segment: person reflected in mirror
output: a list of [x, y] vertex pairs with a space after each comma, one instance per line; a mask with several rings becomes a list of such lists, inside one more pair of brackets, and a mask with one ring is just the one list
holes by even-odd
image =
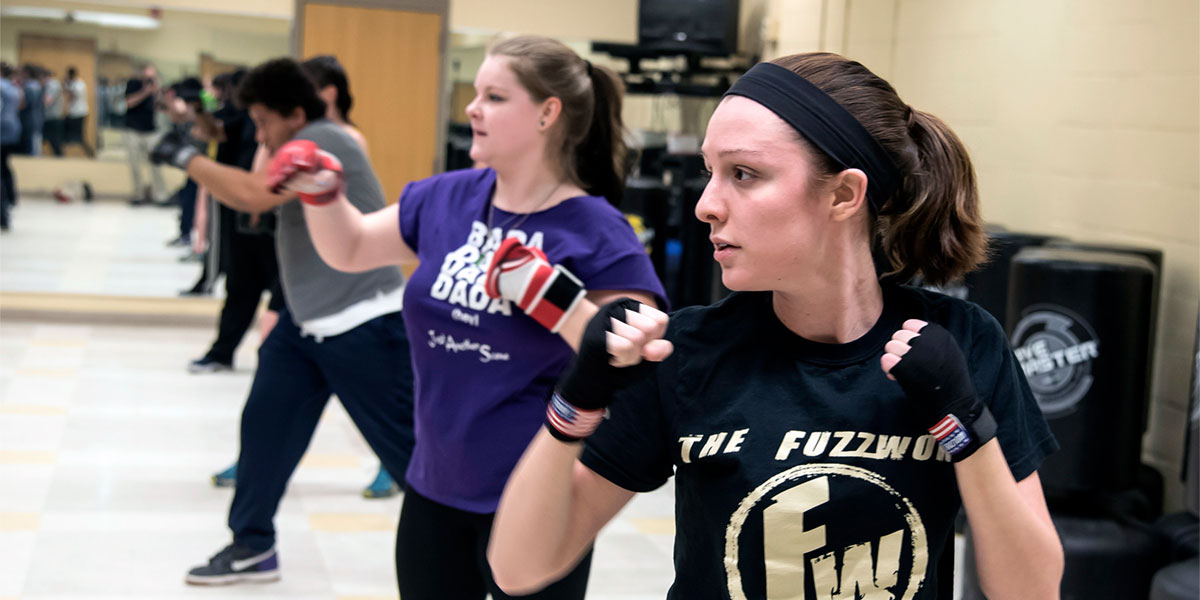
[[20, 70], [20, 78], [24, 98], [19, 113], [22, 129], [20, 143], [20, 153], [32, 156], [40, 156], [42, 148], [42, 129], [44, 121], [45, 108], [42, 85], [39, 77], [40, 67], [33, 64], [24, 64]]
[[[125, 126], [124, 137], [133, 185], [131, 204], [141, 205], [167, 201], [167, 191], [160, 167], [149, 163], [147, 155], [157, 139], [155, 113], [160, 97], [160, 83], [158, 74], [154, 65], [147, 63], [142, 66], [136, 76], [130, 78], [125, 85]], [[150, 169], [150, 184], [145, 186], [143, 170]]]
[[63, 85], [66, 107], [66, 116], [64, 122], [64, 149], [71, 144], [77, 144], [82, 148], [86, 156], [90, 158], [95, 158], [95, 151], [87, 141], [85, 134], [86, 121], [89, 114], [88, 89], [87, 85], [78, 75], [78, 70], [73, 66], [68, 66], [67, 71], [67, 77]]
[[43, 138], [49, 145], [54, 156], [59, 157], [63, 156], [64, 113], [65, 102], [62, 84], [54, 72], [43, 68], [40, 73], [43, 90], [44, 109]]

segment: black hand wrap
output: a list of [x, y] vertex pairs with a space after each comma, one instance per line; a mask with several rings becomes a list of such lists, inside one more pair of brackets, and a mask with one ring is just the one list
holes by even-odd
[[557, 439], [568, 442], [578, 441], [590, 435], [599, 424], [615, 393], [635, 382], [650, 366], [644, 361], [629, 367], [612, 366], [607, 346], [607, 333], [612, 330], [611, 319], [626, 320], [626, 311], [638, 311], [640, 303], [631, 299], [620, 299], [602, 307], [585, 328], [578, 352], [561, 378], [547, 408], [547, 428]]
[[928, 423], [928, 429], [955, 462], [965, 459], [996, 435], [996, 423], [988, 407], [976, 396], [963, 355], [954, 339], [944, 328], [932, 323], [923, 327], [918, 336], [908, 342], [910, 349], [890, 371], [922, 415], [923, 422]]
[[168, 164], [185, 170], [191, 159], [199, 154], [198, 148], [184, 135], [176, 131], [170, 131], [164, 135], [150, 152], [150, 160], [155, 164]]

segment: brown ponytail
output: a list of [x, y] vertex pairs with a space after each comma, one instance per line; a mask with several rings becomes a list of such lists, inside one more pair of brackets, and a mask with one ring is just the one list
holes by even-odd
[[508, 57], [518, 80], [537, 103], [556, 96], [562, 103], [561, 115], [552, 132], [551, 146], [565, 176], [590, 194], [604, 197], [615, 206], [620, 202], [624, 187], [626, 149], [621, 114], [623, 85], [615, 73], [605, 67], [591, 65], [560, 41], [538, 36], [519, 36], [499, 41], [489, 49], [488, 55]]
[[[933, 115], [912, 109], [901, 100], [892, 86], [859, 63], [831, 53], [805, 53], [780, 58], [773, 62], [798, 74], [819, 88], [854, 116], [888, 153], [901, 174], [902, 183], [892, 196], [879, 202], [878, 214], [874, 216], [872, 232], [892, 268], [887, 276], [904, 283], [919, 274], [925, 282], [937, 285], [944, 284], [976, 268], [986, 257], [986, 237], [983, 231], [975, 174], [965, 146], [945, 123]], [[835, 174], [834, 162], [806, 143], [826, 172], [819, 174], [820, 179]]]
[[615, 206], [619, 205], [624, 192], [626, 146], [624, 140], [624, 130], [621, 118], [621, 108], [624, 86], [616, 74], [606, 67], [589, 64], [587, 66], [594, 93], [594, 108], [588, 133], [575, 149], [574, 170], [580, 180], [585, 183], [585, 189], [591, 194], [604, 197]]

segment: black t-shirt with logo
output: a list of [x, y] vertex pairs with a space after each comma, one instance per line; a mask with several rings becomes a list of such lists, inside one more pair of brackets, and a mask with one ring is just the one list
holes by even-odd
[[619, 486], [634, 491], [651, 491], [676, 476], [675, 581], [668, 598], [807, 598], [926, 599], [951, 597], [954, 518], [961, 504], [952, 464], [909, 407], [914, 402], [879, 367], [884, 345], [907, 318], [917, 318], [942, 325], [953, 335], [967, 358], [975, 389], [997, 419], [999, 441], [1016, 480], [1027, 478], [1057, 447], [997, 321], [974, 304], [917, 288], [885, 286], [883, 315], [867, 334], [848, 344], [822, 344], [798, 337], [777, 320], [769, 292], [735, 293], [712, 307], [684, 309], [672, 315], [667, 337], [675, 344], [675, 352], [642, 381], [622, 393], [610, 408], [610, 417], [587, 442], [582, 458], [585, 465]]

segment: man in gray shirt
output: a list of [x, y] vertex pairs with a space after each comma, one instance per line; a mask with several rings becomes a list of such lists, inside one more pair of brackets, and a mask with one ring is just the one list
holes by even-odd
[[64, 113], [65, 105], [62, 85], [54, 73], [47, 69], [43, 69], [41, 74], [43, 83], [45, 108], [45, 113], [43, 127], [43, 137], [50, 145], [51, 149], [55, 156], [61, 157], [64, 126]]
[[[228, 518], [234, 541], [204, 564], [188, 571], [187, 583], [207, 585], [276, 580], [279, 576], [273, 517], [288, 481], [306, 448], [329, 396], [334, 392], [385, 467], [402, 486], [413, 446], [413, 401], [411, 359], [401, 314], [403, 277], [395, 266], [352, 274], [331, 269], [318, 255], [309, 236], [301, 206], [293, 197], [271, 193], [263, 173], [251, 173], [210, 160], [179, 136], [168, 133], [151, 152], [151, 160], [179, 166], [223, 203], [240, 212], [261, 213], [278, 207], [277, 252], [286, 306], [261, 348], [255, 378], [242, 416], [241, 443], [235, 492]], [[342, 128], [324, 118], [326, 107], [296, 61], [284, 57], [260, 65], [247, 74], [238, 91], [238, 100], [247, 107], [257, 128], [257, 139], [272, 153], [292, 139], [311, 140], [342, 161], [347, 197], [360, 211], [371, 212], [385, 207], [383, 191], [362, 148]]]

